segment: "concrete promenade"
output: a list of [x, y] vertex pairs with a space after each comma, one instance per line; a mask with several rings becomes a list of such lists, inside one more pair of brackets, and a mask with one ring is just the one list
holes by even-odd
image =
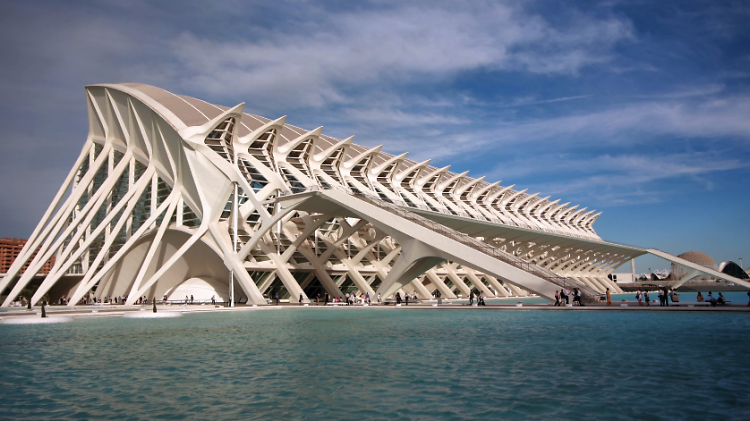
[[[372, 305], [328, 306], [311, 304], [307, 306], [301, 306], [297, 304], [289, 304], [258, 306], [241, 305], [233, 308], [209, 305], [157, 305], [157, 312], [179, 312], [185, 314], [211, 312], [227, 312], [260, 311], [312, 309], [320, 311], [345, 311], [355, 309], [362, 309], [376, 311], [443, 310], [486, 311], [610, 311], [631, 312], [717, 312], [750, 313], [750, 308], [743, 304], [731, 304], [713, 307], [704, 305], [691, 306], [686, 302], [678, 306], [672, 305], [665, 307], [657, 306], [638, 306], [637, 302], [615, 303], [611, 306], [595, 305], [564, 307], [557, 307], [551, 304], [523, 304], [519, 306], [517, 301], [504, 300], [503, 304], [491, 303], [485, 306], [474, 306], [458, 303], [446, 303], [439, 305], [434, 301], [427, 301], [398, 306], [391, 304]], [[73, 317], [97, 317], [122, 316], [127, 313], [140, 312], [152, 313], [152, 306], [132, 305], [93, 306], [92, 305], [72, 307], [60, 306], [47, 306], [46, 311], [49, 318], [60, 316]], [[26, 308], [11, 309], [0, 313], [0, 324], [4, 319], [41, 318], [41, 307], [37, 306], [29, 312]]]

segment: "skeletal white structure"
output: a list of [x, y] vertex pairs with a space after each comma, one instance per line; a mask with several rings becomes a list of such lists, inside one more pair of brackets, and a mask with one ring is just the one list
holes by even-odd
[[[234, 299], [253, 304], [266, 304], [264, 295], [279, 292], [293, 302], [306, 301], [317, 294], [341, 297], [346, 292], [390, 297], [399, 290], [427, 297], [438, 291], [446, 298], [468, 295], [471, 288], [488, 296], [526, 296], [530, 291], [550, 299], [561, 287], [580, 287], [589, 298], [605, 290], [620, 291], [606, 276], [622, 263], [646, 252], [661, 253], [666, 259], [689, 264], [664, 253], [602, 241], [591, 226], [600, 214], [566, 203], [478, 179], [407, 159], [407, 154], [395, 156], [352, 143], [352, 138], [341, 140], [322, 135], [322, 127], [309, 131], [285, 124], [285, 117], [273, 120], [243, 113], [244, 103], [229, 109], [141, 84], [117, 84], [86, 87], [90, 131], [80, 156], [20, 255], [0, 283], [0, 291], [11, 288], [3, 307], [16, 298], [48, 259], [55, 256], [55, 264], [32, 297], [33, 304], [45, 297], [70, 297], [71, 306], [90, 293], [98, 297], [125, 296], [130, 305], [140, 298], [173, 295], [186, 282], [205, 285], [225, 300], [235, 279], [238, 285]], [[722, 278], [718, 272], [685, 264], [692, 275], [707, 273]], [[21, 274], [20, 269], [30, 259], [29, 269]]]

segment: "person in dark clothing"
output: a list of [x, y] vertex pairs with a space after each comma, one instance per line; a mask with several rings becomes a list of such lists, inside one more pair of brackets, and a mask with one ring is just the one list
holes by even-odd
[[395, 294], [397, 304], [401, 304], [402, 301], [400, 293], [397, 292], [396, 295]]
[[472, 305], [473, 305], [474, 295], [473, 289], [471, 292], [470, 290], [469, 299], [469, 304]]
[[303, 294], [301, 293], [299, 297], [299, 305], [302, 305], [303, 303]]
[[274, 297], [275, 299], [275, 304], [278, 305], [279, 305], [280, 301], [280, 297], [278, 293], [276, 293]]
[[330, 300], [330, 298], [328, 292], [326, 292], [324, 298], [324, 305], [327, 305]]

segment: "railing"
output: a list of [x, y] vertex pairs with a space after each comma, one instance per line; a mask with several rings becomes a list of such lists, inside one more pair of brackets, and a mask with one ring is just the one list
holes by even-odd
[[432, 231], [459, 242], [474, 249], [518, 268], [566, 289], [579, 288], [585, 301], [590, 302], [597, 302], [601, 300], [601, 293], [571, 278], [561, 276], [548, 269], [522, 259], [509, 253], [487, 244], [469, 235], [445, 226], [422, 216], [416, 214], [396, 205], [369, 194], [355, 192], [339, 187], [325, 187], [315, 186], [305, 190], [309, 191], [338, 190], [355, 197], [426, 228]]

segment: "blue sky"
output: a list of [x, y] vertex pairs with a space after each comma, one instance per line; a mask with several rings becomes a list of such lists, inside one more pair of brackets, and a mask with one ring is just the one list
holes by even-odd
[[[750, 4], [738, 1], [582, 1], [578, 2], [522, 1], [374, 1], [370, 2], [248, 1], [177, 2], [119, 1], [43, 2], [6, 2], [0, 21], [0, 93], [0, 178], [0, 237], [28, 237], [77, 156], [88, 132], [83, 87], [93, 83], [141, 82], [227, 106], [246, 101], [246, 110], [271, 118], [288, 115], [288, 122], [308, 129], [323, 125], [327, 134], [341, 138], [356, 135], [355, 142], [395, 153], [410, 151], [410, 159], [432, 159], [434, 164], [524, 188], [605, 212], [593, 227], [606, 240], [661, 249], [676, 254], [691, 250], [703, 251], [718, 261], [744, 259], [744, 267], [750, 264], [749, 182], [750, 172]], [[669, 267], [666, 262], [655, 258], [636, 259], [637, 271]]]

